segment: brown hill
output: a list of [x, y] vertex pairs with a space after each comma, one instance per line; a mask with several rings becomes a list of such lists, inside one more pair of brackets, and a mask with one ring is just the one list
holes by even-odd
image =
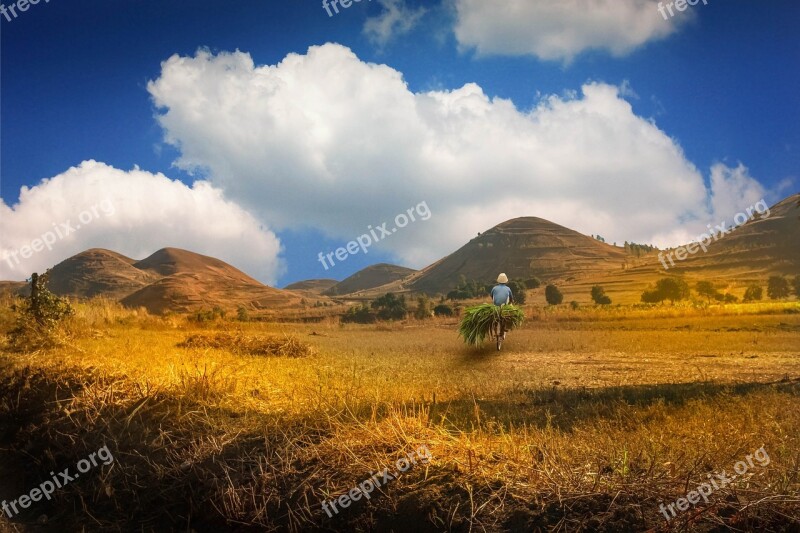
[[293, 293], [266, 286], [237, 269], [219, 259], [176, 248], [166, 248], [160, 250], [143, 260], [136, 262], [133, 266], [143, 271], [164, 277], [128, 295], [121, 300], [124, 305], [134, 307], [142, 306], [155, 313], [170, 311], [183, 312], [195, 309], [218, 306], [224, 309], [236, 308], [241, 305], [258, 308], [275, 307], [285, 307], [299, 302], [299, 297]]
[[417, 272], [412, 269], [395, 265], [382, 263], [367, 267], [359, 271], [325, 291], [322, 293], [329, 296], [342, 295], [349, 295], [379, 287], [405, 278]]
[[[707, 253], [700, 250], [690, 255], [683, 261], [674, 261], [674, 267], [669, 260], [665, 260], [670, 272], [679, 273], [701, 273], [710, 272], [718, 276], [731, 277], [753, 276], [764, 277], [770, 274], [794, 275], [799, 273], [800, 268], [800, 193], [791, 196], [769, 208], [769, 214], [755, 215], [753, 219], [707, 246]], [[732, 225], [728, 221], [727, 228]]]
[[101, 295], [114, 299], [120, 299], [156, 280], [159, 276], [141, 270], [134, 266], [135, 260], [112, 251], [101, 249], [89, 249], [63, 261], [51, 269], [49, 279], [49, 289], [57, 294], [86, 298]]
[[457, 251], [403, 281], [403, 285], [411, 290], [432, 293], [445, 293], [453, 289], [462, 277], [487, 283], [493, 281], [500, 272], [505, 272], [511, 279], [522, 280], [535, 276], [544, 280], [594, 275], [619, 269], [632, 258], [624, 249], [607, 244], [562, 226], [537, 217], [525, 217], [509, 220], [479, 235]]
[[[267, 286], [219, 259], [175, 248], [164, 248], [139, 262], [112, 251], [100, 249], [91, 249], [66, 259], [50, 270], [49, 288], [56, 294], [82, 298], [105, 296], [131, 307], [145, 307], [149, 312], [160, 313], [168, 311], [183, 312], [216, 307], [231, 310], [241, 305], [253, 309], [280, 309], [299, 304], [301, 296], [290, 291], [284, 291]], [[5, 288], [16, 291], [22, 290], [20, 284], [9, 282]]]
[[310, 280], [305, 280], [293, 283], [284, 287], [285, 290], [296, 291], [304, 291], [315, 294], [321, 294], [335, 285], [340, 282], [333, 279], [314, 279]]
[[690, 285], [700, 280], [713, 282], [722, 292], [729, 292], [741, 298], [747, 285], [754, 283], [764, 286], [770, 275], [800, 275], [800, 194], [794, 194], [769, 208], [769, 216], [758, 216], [707, 246], [707, 251], [698, 250], [682, 261], [666, 257], [676, 249], [661, 251], [662, 264], [657, 254], [652, 254], [643, 259], [642, 263], [628, 270], [613, 272], [597, 278], [578, 281], [567, 288], [565, 299], [587, 300], [592, 283], [601, 284], [615, 303], [633, 303], [639, 301], [641, 292], [660, 278], [666, 276], [683, 276]]

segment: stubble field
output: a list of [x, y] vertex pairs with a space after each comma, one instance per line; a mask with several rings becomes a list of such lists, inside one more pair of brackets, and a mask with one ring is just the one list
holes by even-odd
[[[3, 467], [0, 498], [12, 501], [50, 477], [47, 472], [68, 467], [107, 444], [115, 461], [99, 467], [0, 525], [10, 531], [316, 530], [433, 531], [730, 531], [796, 531], [800, 517], [800, 303], [692, 307], [547, 309], [529, 306], [524, 328], [511, 332], [502, 351], [468, 349], [456, 335], [456, 318], [371, 325], [244, 323], [228, 320], [198, 324], [179, 317], [152, 318], [101, 303], [81, 304], [61, 347], [29, 353], [0, 353], [0, 429]], [[344, 499], [337, 512], [323, 511], [322, 502], [335, 500], [385, 468], [397, 472], [397, 461], [425, 445], [431, 457], [379, 486], [366, 498]], [[730, 482], [720, 482], [707, 497], [680, 510], [674, 503], [725, 471], [730, 474], [741, 460], [747, 469]], [[280, 345], [277, 354], [267, 355], [257, 347]], [[4, 328], [10, 324], [10, 311], [3, 311]]]

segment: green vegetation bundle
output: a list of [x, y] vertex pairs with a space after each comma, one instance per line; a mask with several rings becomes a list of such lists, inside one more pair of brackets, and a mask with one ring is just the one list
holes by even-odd
[[492, 304], [481, 304], [466, 309], [459, 327], [459, 335], [463, 337], [466, 343], [475, 346], [479, 346], [487, 336], [492, 334], [493, 329], [502, 321], [507, 332], [521, 325], [524, 319], [524, 314], [519, 308], [513, 305], [506, 305], [499, 307]]

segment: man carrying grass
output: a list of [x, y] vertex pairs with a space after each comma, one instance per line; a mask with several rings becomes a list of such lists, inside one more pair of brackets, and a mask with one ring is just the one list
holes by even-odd
[[[500, 273], [497, 279], [497, 285], [492, 288], [491, 295], [495, 306], [499, 306], [513, 304], [514, 302], [513, 294], [511, 290], [507, 285], [509, 280], [505, 273]], [[500, 330], [499, 334], [505, 339], [506, 335], [505, 329], [501, 320], [499, 326]]]

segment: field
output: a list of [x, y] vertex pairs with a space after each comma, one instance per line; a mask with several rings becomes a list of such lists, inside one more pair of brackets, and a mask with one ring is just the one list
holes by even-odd
[[[69, 467], [106, 445], [114, 457], [10, 519], [0, 518], [0, 531], [320, 530], [427, 531], [797, 531], [800, 515], [800, 304], [793, 302], [713, 306], [525, 307], [527, 322], [510, 334], [501, 351], [467, 348], [456, 335], [457, 319], [341, 326], [334, 318], [313, 325], [242, 322], [226, 319], [197, 324], [182, 317], [157, 318], [97, 302], [80, 305], [60, 346], [31, 353], [0, 352], [0, 498], [12, 501], [51, 477], [47, 473]], [[326, 513], [322, 504], [340, 497], [381, 471], [397, 472], [399, 461], [424, 446], [430, 459], [416, 463], [363, 498]], [[699, 503], [675, 505], [712, 478], [719, 481]], [[0, 316], [6, 332], [12, 321], [7, 307]]]

